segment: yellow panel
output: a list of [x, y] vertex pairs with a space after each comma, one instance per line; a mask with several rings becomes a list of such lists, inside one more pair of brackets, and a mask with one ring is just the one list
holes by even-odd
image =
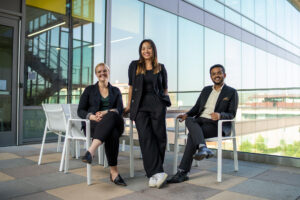
[[66, 0], [50, 0], [52, 1], [46, 0], [26, 0], [26, 5], [35, 7], [50, 11], [58, 13], [65, 15], [66, 13]]

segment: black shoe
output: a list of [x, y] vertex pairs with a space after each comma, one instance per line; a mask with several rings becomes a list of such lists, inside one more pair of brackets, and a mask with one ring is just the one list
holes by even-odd
[[82, 160], [83, 162], [91, 164], [92, 163], [92, 159], [93, 159], [91, 154], [88, 150], [82, 158]]
[[172, 177], [170, 178], [172, 179], [167, 180], [167, 183], [179, 183], [189, 180], [189, 177], [187, 176], [188, 172], [182, 171], [177, 171], [177, 173]]
[[119, 173], [118, 176], [113, 180], [112, 181], [112, 177], [110, 173], [110, 178], [111, 182], [115, 183], [117, 185], [123, 186], [127, 186], [127, 185], [123, 179], [120, 175]]
[[199, 161], [204, 159], [205, 158], [209, 159], [210, 158], [214, 156], [213, 152], [205, 146], [204, 146], [200, 148], [197, 153], [195, 153], [193, 157], [194, 159]]

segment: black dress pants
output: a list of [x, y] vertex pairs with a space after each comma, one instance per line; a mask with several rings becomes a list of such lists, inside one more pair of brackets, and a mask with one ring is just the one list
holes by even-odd
[[143, 162], [147, 177], [149, 178], [157, 173], [164, 172], [163, 165], [165, 154], [167, 140], [166, 131], [166, 123], [165, 119], [166, 115], [166, 108], [160, 100], [156, 96], [152, 95], [147, 95], [143, 100], [138, 112], [136, 118], [135, 122], [139, 137], [140, 146], [143, 158]]
[[183, 156], [181, 162], [178, 168], [188, 172], [189, 172], [191, 168], [193, 160], [193, 156], [196, 152], [199, 146], [199, 144], [206, 144], [205, 142], [205, 138], [217, 137], [217, 121], [214, 121], [210, 119], [205, 118], [201, 118], [201, 117], [196, 119], [191, 117], [188, 117], [185, 122], [187, 127], [189, 131], [187, 142]]
[[119, 138], [122, 134], [124, 130], [124, 123], [123, 119], [120, 115], [115, 112], [108, 112], [102, 119], [100, 122], [91, 121], [91, 137], [94, 139], [98, 139], [104, 143], [106, 156], [108, 161], [109, 166], [115, 166], [117, 165], [117, 161], [119, 149]]

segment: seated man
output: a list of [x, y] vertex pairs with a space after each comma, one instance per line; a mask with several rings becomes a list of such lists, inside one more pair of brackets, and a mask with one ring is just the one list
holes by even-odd
[[[189, 131], [187, 142], [183, 157], [176, 173], [172, 178], [167, 181], [169, 183], [179, 183], [188, 180], [188, 176], [187, 175], [191, 168], [193, 159], [200, 160], [213, 157], [213, 152], [206, 147], [205, 138], [217, 137], [217, 121], [221, 119], [232, 119], [235, 117], [238, 105], [238, 95], [236, 90], [223, 83], [226, 76], [225, 69], [222, 65], [216, 64], [210, 68], [210, 76], [214, 84], [213, 86], [208, 86], [204, 87], [195, 105], [185, 114], [178, 116], [180, 122], [186, 120], [186, 126]], [[223, 136], [227, 136], [230, 135], [231, 129], [231, 121], [223, 124]]]

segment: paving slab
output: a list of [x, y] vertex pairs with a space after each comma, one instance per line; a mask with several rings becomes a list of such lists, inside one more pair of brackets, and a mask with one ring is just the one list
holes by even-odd
[[65, 174], [61, 172], [57, 172], [57, 173], [46, 174], [35, 177], [28, 177], [21, 179], [29, 183], [38, 187], [43, 191], [56, 188], [62, 187], [68, 185], [83, 183], [83, 181], [86, 185], [86, 178], [75, 174], [70, 174], [72, 173]]
[[7, 160], [12, 159], [21, 158], [21, 157], [13, 153], [0, 153], [0, 160]]
[[299, 195], [300, 197], [300, 191], [299, 187], [283, 184], [264, 181], [258, 180], [250, 179], [246, 181], [229, 189], [229, 191], [245, 194], [254, 196], [264, 198], [275, 200], [295, 200]]
[[281, 166], [277, 166], [273, 168], [272, 169], [272, 170], [283, 171], [295, 173], [300, 174], [300, 168], [293, 167]]
[[46, 192], [59, 198], [64, 199], [80, 200], [87, 199], [99, 199], [104, 200], [126, 195], [131, 193], [133, 192], [129, 190], [125, 187], [117, 186], [113, 186], [110, 184], [98, 182], [97, 182], [93, 184], [88, 186], [88, 185], [84, 183], [68, 186], [62, 187], [55, 189], [51, 190], [47, 190]]
[[42, 192], [42, 189], [39, 187], [35, 185], [29, 183], [23, 180], [17, 179], [19, 180], [14, 180], [2, 182], [0, 182], [0, 188], [1, 200], [13, 198], [14, 197], [27, 195], [33, 193]]
[[0, 182], [9, 181], [10, 180], [14, 180], [15, 178], [4, 173], [0, 172]]
[[[268, 170], [269, 168], [256, 167], [252, 166], [243, 165], [239, 165], [239, 169], [238, 171], [234, 171], [234, 165], [232, 164], [222, 164], [222, 173], [225, 174], [236, 176], [246, 177], [249, 178], [254, 177]], [[208, 170], [213, 172], [217, 172], [217, 166], [216, 166], [209, 169]]]
[[269, 170], [253, 178], [255, 179], [262, 180], [270, 182], [279, 183], [288, 185], [292, 185], [298, 187], [300, 191], [300, 174], [287, 171]]
[[194, 174], [190, 176], [190, 180], [186, 182], [192, 184], [207, 187], [221, 190], [225, 190], [234, 186], [240, 184], [248, 179], [244, 177], [241, 177], [224, 174], [222, 176], [222, 181], [221, 183], [217, 182], [217, 174], [209, 171], [202, 171], [202, 172]]
[[[71, 159], [69, 162], [69, 170], [74, 169], [86, 167], [86, 163], [83, 163], [80, 159], [76, 160], [78, 159]], [[53, 167], [57, 169], [58, 172], [60, 165], [60, 159], [59, 162], [57, 162], [45, 163], [45, 165]], [[98, 165], [97, 162], [94, 162], [93, 165]]]
[[208, 200], [267, 200], [267, 199], [243, 194], [234, 192], [226, 191], [219, 193], [215, 195], [214, 196], [207, 199]]
[[16, 197], [12, 198], [15, 200], [61, 200], [61, 198], [56, 197], [48, 193], [44, 192], [37, 192], [39, 193], [35, 193], [27, 195]]
[[0, 170], [8, 168], [12, 168], [24, 166], [33, 165], [37, 163], [30, 160], [22, 158], [18, 158], [16, 159], [10, 159], [9, 161], [5, 160], [0, 160]]
[[[42, 158], [42, 162], [41, 162], [42, 164], [56, 162], [60, 162], [62, 154], [63, 153], [53, 153], [49, 154], [43, 154]], [[37, 163], [39, 159], [39, 155], [34, 155], [36, 156], [30, 156], [25, 158], [31, 160]]]
[[170, 199], [175, 200], [180, 200], [184, 199], [193, 200], [193, 199], [198, 200], [206, 199], [220, 192], [220, 190], [218, 190], [206, 187], [198, 186], [191, 184], [185, 183], [182, 183], [178, 184], [168, 184], [164, 186], [164, 187], [160, 189], [154, 188], [148, 188], [144, 190], [140, 191], [140, 193], [153, 199], [157, 199], [170, 200]]
[[2, 169], [4, 170], [1, 171], [13, 177], [18, 178], [31, 177], [38, 176], [50, 173], [58, 172], [58, 169], [51, 167], [52, 166], [41, 165], [33, 164], [35, 165], [30, 165], [18, 167]]

